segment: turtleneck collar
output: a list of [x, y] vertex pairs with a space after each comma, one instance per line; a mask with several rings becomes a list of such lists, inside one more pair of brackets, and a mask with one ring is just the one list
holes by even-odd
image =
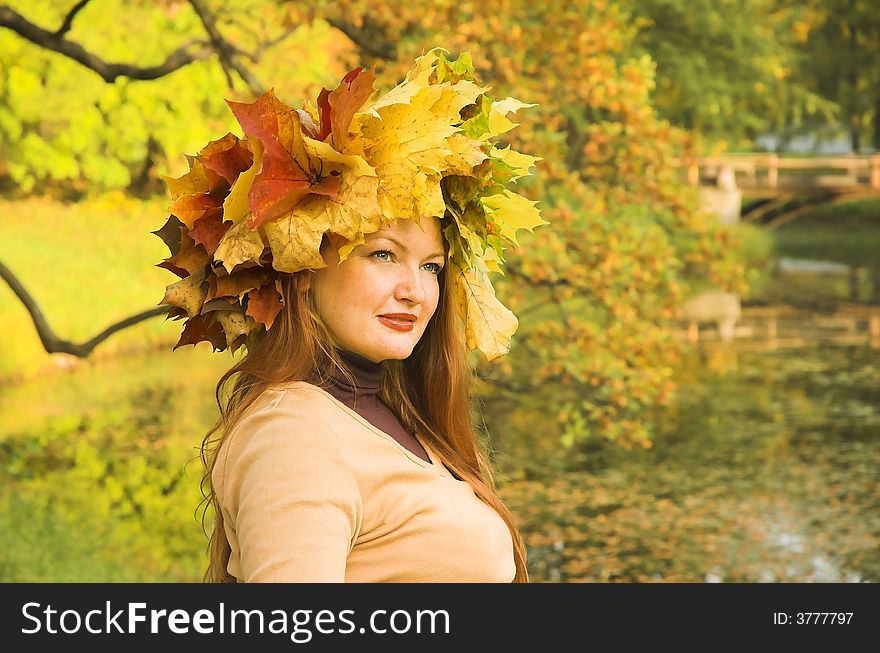
[[399, 419], [389, 407], [380, 399], [379, 394], [384, 372], [383, 364], [372, 361], [358, 354], [341, 348], [336, 348], [342, 364], [351, 373], [354, 383], [347, 380], [339, 368], [333, 369], [330, 375], [330, 385], [325, 388], [327, 392], [353, 410], [379, 430], [389, 435], [405, 448], [426, 462], [431, 463], [430, 457], [420, 443], [401, 423]]
[[342, 362], [353, 377], [354, 383], [353, 385], [339, 369], [333, 369], [331, 376], [333, 387], [329, 389], [332, 394], [351, 407], [357, 399], [358, 403], [365, 400], [366, 408], [375, 408], [377, 404], [379, 391], [384, 372], [383, 364], [374, 362], [358, 354], [339, 347], [337, 351]]

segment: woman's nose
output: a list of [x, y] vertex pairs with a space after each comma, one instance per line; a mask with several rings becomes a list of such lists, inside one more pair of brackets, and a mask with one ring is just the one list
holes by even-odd
[[403, 301], [409, 301], [413, 303], [420, 303], [424, 301], [426, 296], [426, 291], [424, 285], [424, 280], [418, 270], [414, 270], [406, 266], [400, 266], [400, 276], [396, 288], [396, 299]]

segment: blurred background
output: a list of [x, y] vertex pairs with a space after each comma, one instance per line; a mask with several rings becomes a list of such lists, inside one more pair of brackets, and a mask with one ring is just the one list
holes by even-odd
[[582, 0], [573, 2], [405, 0], [278, 2], [267, 0], [18, 0], [0, 3], [0, 534], [0, 581], [198, 581], [204, 569], [206, 540], [201, 530], [198, 446], [217, 416], [214, 385], [238, 355], [212, 352], [207, 342], [173, 351], [181, 323], [151, 316], [89, 343], [107, 327], [155, 308], [175, 276], [156, 266], [168, 253], [157, 236], [170, 202], [161, 179], [187, 171], [186, 156], [237, 127], [224, 100], [251, 101], [271, 87], [285, 104], [298, 107], [360, 64], [377, 70], [379, 91], [395, 86], [416, 57], [434, 46], [469, 54], [491, 94], [539, 104], [517, 116], [522, 124], [499, 143], [541, 158], [535, 175], [518, 183], [551, 224], [523, 237], [494, 285], [521, 321], [509, 356], [490, 365], [474, 360], [479, 379], [477, 417], [494, 457], [500, 488], [525, 533], [534, 582], [872, 582], [880, 581], [880, 370], [880, 5], [872, 0]]

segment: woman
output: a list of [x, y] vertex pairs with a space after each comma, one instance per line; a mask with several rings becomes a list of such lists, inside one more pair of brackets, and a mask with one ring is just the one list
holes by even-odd
[[494, 492], [484, 454], [475, 438], [469, 411], [469, 371], [463, 339], [443, 270], [445, 255], [438, 218], [423, 219], [424, 231], [411, 219], [372, 234], [340, 264], [333, 247], [325, 246], [327, 268], [294, 274], [286, 287], [284, 316], [223, 380], [238, 374], [226, 419], [231, 426], [212, 460], [213, 502], [218, 516], [210, 548], [209, 579], [257, 581], [356, 581], [507, 582], [526, 579], [524, 549], [510, 514]]
[[172, 253], [161, 265], [182, 278], [165, 289], [170, 318], [187, 318], [178, 346], [208, 340], [216, 350], [246, 348], [248, 354], [221, 378], [216, 391], [222, 417], [203, 440], [204, 494], [215, 515], [206, 578], [215, 581], [344, 581], [527, 582], [525, 547], [510, 513], [495, 492], [490, 467], [471, 420], [469, 350], [479, 349], [489, 361], [506, 353], [518, 321], [496, 298], [487, 273], [501, 271], [503, 242], [516, 243], [516, 231], [545, 224], [532, 202], [505, 187], [527, 173], [537, 158], [493, 146], [491, 139], [515, 126], [505, 116], [525, 106], [510, 97], [495, 104], [475, 82], [468, 56], [450, 62], [436, 49], [419, 58], [405, 81], [369, 105], [374, 76], [355, 68], [334, 91], [322, 91], [315, 110], [291, 110], [269, 92], [252, 104], [229, 103], [246, 136], [228, 134], [189, 158], [190, 172], [178, 179], [166, 179], [172, 196], [171, 217], [158, 233]]

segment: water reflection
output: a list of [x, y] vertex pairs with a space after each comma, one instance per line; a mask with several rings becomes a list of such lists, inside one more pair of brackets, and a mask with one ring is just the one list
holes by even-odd
[[[533, 581], [860, 582], [880, 580], [880, 477], [880, 419], [878, 351], [860, 347], [825, 347], [767, 352], [704, 349], [690, 356], [677, 374], [681, 387], [677, 403], [654, 416], [659, 429], [652, 449], [624, 452], [602, 442], [589, 442], [568, 451], [559, 446], [550, 428], [537, 436], [535, 423], [516, 426], [515, 412], [493, 414], [491, 404], [485, 410], [500, 454], [504, 495], [526, 533]], [[0, 581], [198, 580], [204, 565], [204, 538], [194, 517], [201, 468], [194, 458], [199, 441], [216, 415], [212, 387], [232, 360], [229, 356], [189, 350], [79, 365], [75, 371], [0, 390]]]
[[[880, 485], [880, 418], [878, 352], [867, 348], [832, 347], [767, 353], [720, 350], [694, 353], [679, 372], [681, 390], [677, 404], [656, 417], [660, 429], [652, 449], [625, 453], [600, 443], [591, 443], [566, 455], [567, 466], [555, 459], [553, 476], [536, 477], [537, 464], [530, 465], [532, 479], [510, 481], [504, 491], [526, 530], [535, 580], [588, 581], [629, 581], [756, 582], [793, 581], [842, 582], [875, 581], [880, 577]], [[518, 460], [504, 459], [510, 474], [516, 478]], [[530, 445], [521, 437], [513, 446], [520, 451]]]

